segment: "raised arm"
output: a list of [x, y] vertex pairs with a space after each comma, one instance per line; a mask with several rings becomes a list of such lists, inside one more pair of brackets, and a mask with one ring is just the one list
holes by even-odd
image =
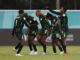
[[48, 7], [46, 7], [49, 11], [55, 14], [60, 15], [62, 14], [59, 12], [54, 11]]
[[54, 11], [50, 9], [49, 10], [49, 11], [55, 14], [60, 15], [62, 14], [59, 12]]

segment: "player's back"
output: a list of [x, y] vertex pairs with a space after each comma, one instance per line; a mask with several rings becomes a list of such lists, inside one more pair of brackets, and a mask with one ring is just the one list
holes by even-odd
[[41, 15], [40, 16], [39, 18], [42, 28], [49, 28], [50, 26], [49, 22], [47, 18]]
[[25, 20], [24, 16], [17, 16], [15, 20], [15, 27], [18, 28], [23, 28], [24, 24], [24, 18]]

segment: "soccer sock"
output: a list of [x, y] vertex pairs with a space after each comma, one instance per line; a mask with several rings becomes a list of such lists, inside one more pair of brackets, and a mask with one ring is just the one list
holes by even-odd
[[65, 54], [66, 52], [66, 46], [63, 46], [64, 52]]
[[18, 49], [17, 53], [18, 55], [21, 51], [23, 47], [23, 45], [20, 45], [19, 49]]
[[46, 45], [43, 45], [43, 49], [46, 54]]
[[28, 40], [28, 44], [30, 51], [34, 50], [32, 49], [32, 45], [30, 44], [30, 40]]
[[62, 40], [60, 40], [62, 46], [64, 51], [65, 54], [66, 52], [66, 46], [64, 46]]
[[63, 51], [62, 47], [58, 47], [60, 51]]
[[30, 44], [28, 44], [30, 51], [32, 51], [32, 45]]
[[33, 45], [34, 51], [37, 51], [36, 45]]
[[53, 47], [53, 52], [56, 53], [56, 49], [57, 48]]
[[22, 43], [18, 43], [16, 47], [14, 48], [17, 49], [18, 49], [21, 44]]

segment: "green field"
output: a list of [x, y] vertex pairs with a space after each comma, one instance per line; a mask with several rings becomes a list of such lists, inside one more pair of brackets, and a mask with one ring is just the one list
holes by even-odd
[[[49, 45], [47, 48], [47, 50], [48, 54], [44, 56], [43, 56], [41, 51], [42, 49], [42, 47], [40, 46], [38, 46], [39, 55], [35, 56], [30, 56], [29, 53], [30, 52], [28, 47], [26, 46], [24, 47], [21, 53], [21, 54], [25, 55], [21, 57], [16, 57], [14, 52], [12, 50], [13, 46], [0, 46], [0, 60], [80, 60], [80, 46], [71, 46], [67, 47], [69, 54], [65, 56], [61, 55], [57, 54], [59, 55], [53, 55], [52, 53], [52, 49]], [[58, 49], [57, 48], [57, 50], [58, 50]], [[59, 51], [58, 52], [59, 54]]]

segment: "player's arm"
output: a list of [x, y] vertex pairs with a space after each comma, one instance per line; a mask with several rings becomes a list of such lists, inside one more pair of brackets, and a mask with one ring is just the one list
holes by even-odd
[[34, 23], [30, 24], [30, 26], [34, 26], [38, 25], [38, 23], [33, 17]]
[[26, 19], [24, 16], [24, 24], [29, 28], [31, 27], [27, 24]]
[[38, 22], [36, 20], [35, 23], [30, 25], [30, 26], [34, 26], [38, 25]]
[[60, 14], [62, 13], [58, 12], [52, 10], [48, 10], [51, 12], [58, 15], [62, 15]]
[[59, 17], [56, 17], [56, 21], [57, 20], [55, 24], [53, 25], [56, 26], [60, 21]]
[[14, 25], [14, 27], [12, 33], [11, 39], [15, 38], [14, 37], [15, 27], [17, 24], [17, 20], [15, 20]]
[[49, 11], [55, 14], [60, 15], [62, 14], [59, 12], [54, 11], [48, 7], [46, 7]]
[[12, 36], [14, 36], [15, 28], [14, 26], [12, 33]]
[[24, 23], [28, 28], [30, 27], [26, 22], [25, 20]]

